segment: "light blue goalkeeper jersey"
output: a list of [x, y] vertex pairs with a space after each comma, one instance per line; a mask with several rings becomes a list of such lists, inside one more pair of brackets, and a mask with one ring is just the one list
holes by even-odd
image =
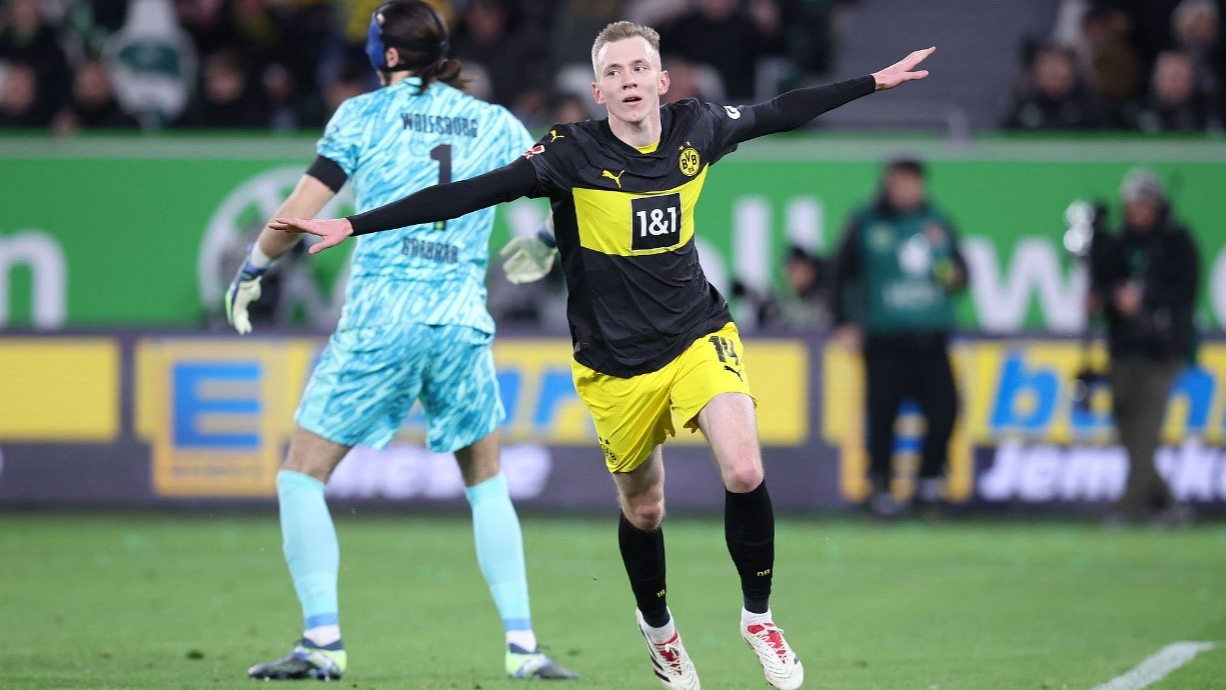
[[[378, 207], [435, 184], [474, 177], [510, 163], [535, 143], [522, 124], [503, 107], [482, 102], [450, 86], [435, 83], [418, 96], [420, 80], [412, 76], [401, 83], [344, 101], [330, 121], [317, 147], [318, 154], [337, 163], [349, 177], [358, 212]], [[340, 328], [360, 328], [410, 322], [433, 325], [467, 326], [492, 334], [495, 325], [486, 308], [485, 278], [494, 209], [488, 208], [450, 221], [364, 235], [357, 240]]]

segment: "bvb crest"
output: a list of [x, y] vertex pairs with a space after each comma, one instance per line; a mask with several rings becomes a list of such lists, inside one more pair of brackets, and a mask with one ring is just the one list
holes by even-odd
[[692, 177], [697, 174], [700, 168], [700, 157], [698, 151], [691, 146], [687, 146], [681, 152], [679, 159], [679, 166], [682, 173], [688, 177]]

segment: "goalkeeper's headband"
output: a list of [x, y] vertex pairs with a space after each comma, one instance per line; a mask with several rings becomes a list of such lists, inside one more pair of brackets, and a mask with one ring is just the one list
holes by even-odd
[[[409, 71], [423, 68], [446, 56], [449, 45], [446, 28], [434, 8], [420, 0], [394, 0], [379, 7], [372, 13], [365, 50], [371, 64], [378, 71]], [[439, 43], [426, 43], [404, 40], [384, 34], [381, 21], [383, 12], [392, 6], [411, 4], [422, 5], [429, 13], [436, 25], [443, 40]], [[386, 50], [390, 47], [398, 48], [402, 51], [425, 54], [425, 59], [411, 62], [402, 61], [393, 68], [388, 65], [385, 58]]]

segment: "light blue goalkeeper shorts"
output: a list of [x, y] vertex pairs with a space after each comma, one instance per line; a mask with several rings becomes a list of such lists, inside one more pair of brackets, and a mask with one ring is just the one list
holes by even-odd
[[452, 452], [470, 445], [497, 429], [506, 417], [500, 398], [491, 348], [493, 336], [470, 327], [409, 324], [380, 327], [348, 329], [335, 332], [321, 355], [304, 392], [294, 419], [299, 426], [330, 441], [349, 446], [361, 444], [383, 449], [395, 436], [416, 400], [421, 400], [427, 427], [427, 445], [432, 452]]

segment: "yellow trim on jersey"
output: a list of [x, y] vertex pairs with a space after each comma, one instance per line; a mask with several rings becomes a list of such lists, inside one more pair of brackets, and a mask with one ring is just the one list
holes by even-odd
[[648, 154], [653, 153], [657, 150], [659, 145], [659, 140], [651, 144], [645, 146], [639, 147], [638, 146], [634, 147], [636, 150], [643, 154]]
[[[637, 193], [612, 190], [590, 189], [576, 187], [572, 189], [580, 243], [582, 247], [609, 255], [622, 256], [636, 256], [656, 254], [672, 251], [688, 242], [694, 234], [693, 212], [704, 183], [708, 166], [704, 166], [701, 172], [688, 182], [678, 187], [651, 193]], [[681, 198], [681, 227], [678, 241], [670, 246], [638, 250], [631, 250], [633, 227], [631, 201], [638, 198], [679, 194]]]

